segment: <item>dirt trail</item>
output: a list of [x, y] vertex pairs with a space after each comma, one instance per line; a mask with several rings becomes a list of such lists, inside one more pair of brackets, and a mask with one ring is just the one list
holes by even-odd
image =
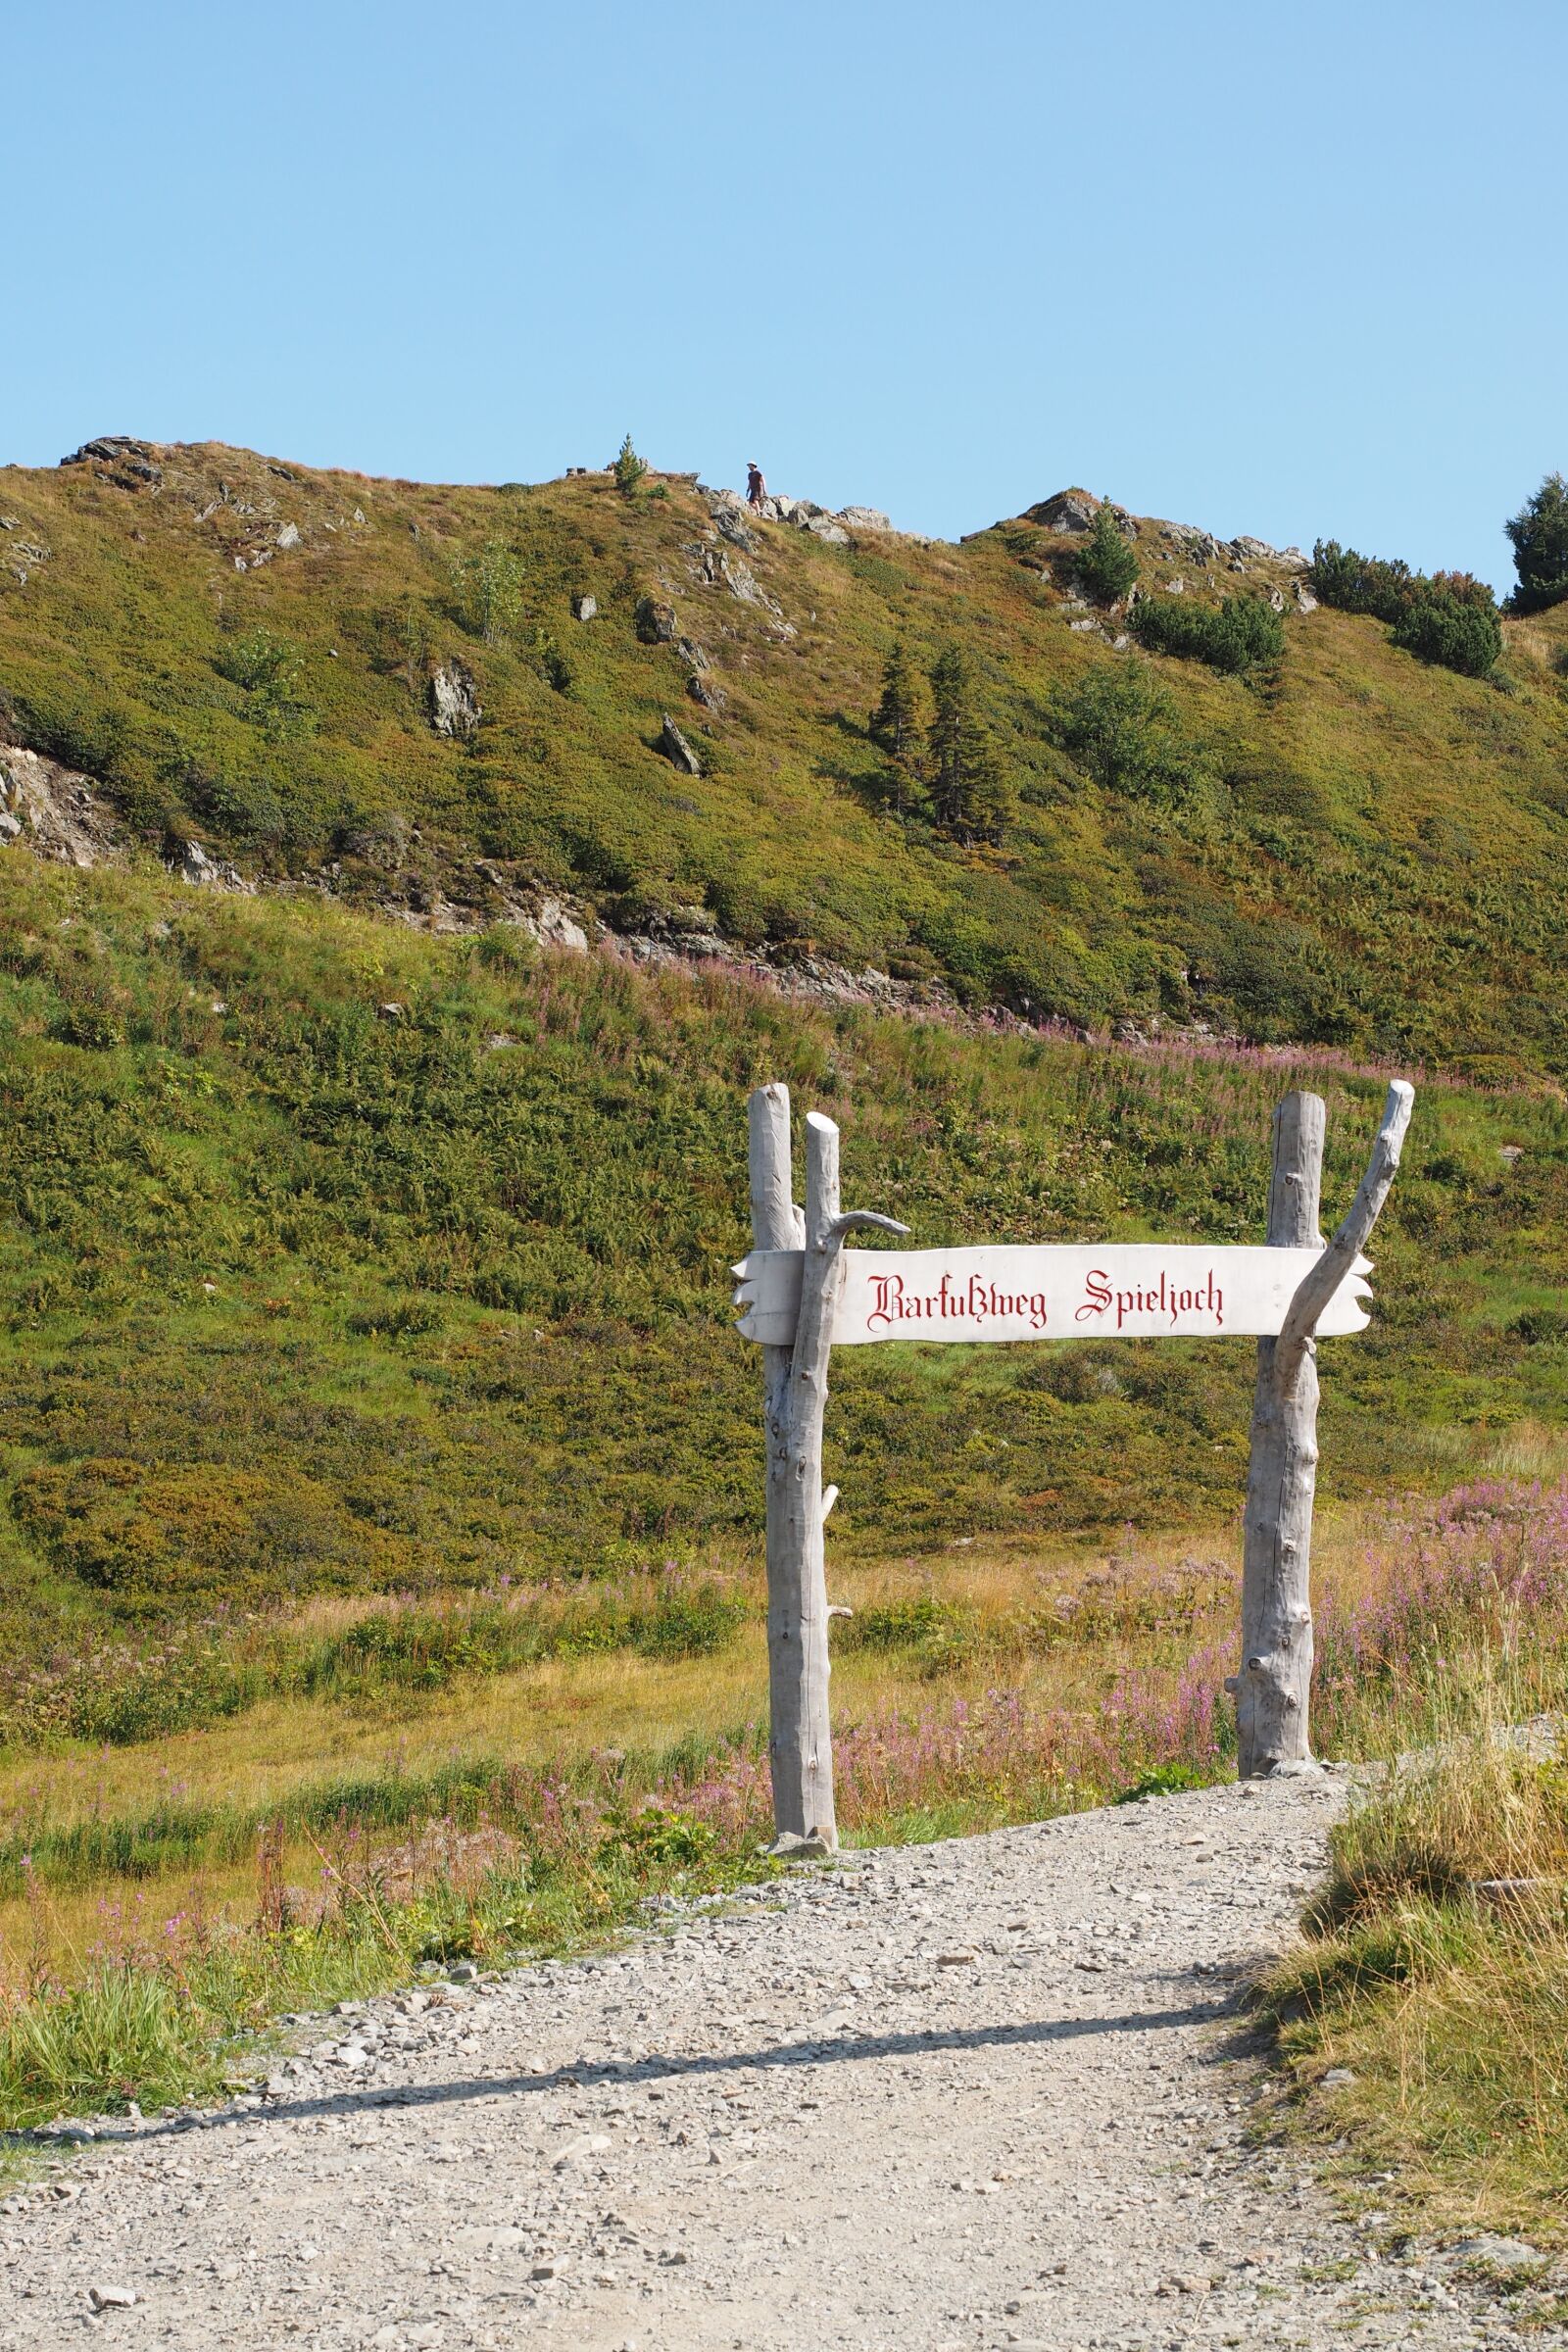
[[[419, 1994], [318, 2025], [260, 2105], [172, 2125], [108, 2128], [49, 2192], [0, 2218], [0, 2346], [275, 2347], [539, 2347], [541, 2352], [987, 2352], [990, 2347], [1422, 2345], [1435, 2351], [1517, 2341], [1502, 2305], [1465, 2286], [1441, 2260], [1380, 2261], [1366, 2234], [1337, 2220], [1301, 2166], [1245, 2146], [1254, 2070], [1236, 2052], [1234, 1972], [1288, 1936], [1342, 1789], [1325, 1779], [1217, 1789], [950, 1843], [848, 1857], [718, 1913], [687, 1910], [620, 1956], [536, 1969], [421, 2008]], [[137, 2298], [94, 2314], [93, 2291]]]

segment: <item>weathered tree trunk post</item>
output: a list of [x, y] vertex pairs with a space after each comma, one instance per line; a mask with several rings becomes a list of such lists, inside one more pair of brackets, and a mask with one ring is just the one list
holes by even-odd
[[794, 1345], [764, 1347], [770, 1758], [776, 1841], [781, 1848], [832, 1851], [837, 1845], [828, 1689], [829, 1669], [824, 1523], [838, 1490], [822, 1491], [822, 1443], [832, 1331], [843, 1281], [842, 1247], [849, 1232], [865, 1226], [901, 1234], [907, 1229], [879, 1215], [840, 1211], [839, 1132], [833, 1121], [812, 1112], [807, 1120], [807, 1206], [804, 1220], [792, 1198], [789, 1090], [777, 1083], [755, 1091], [750, 1100], [750, 1167], [754, 1243], [757, 1250], [804, 1251], [801, 1298]]
[[[1314, 1347], [1304, 1352], [1289, 1410], [1276, 1383], [1277, 1338], [1258, 1340], [1244, 1533], [1242, 1607], [1242, 1670], [1236, 1681], [1241, 1778], [1265, 1774], [1275, 1763], [1307, 1755], [1307, 1700], [1313, 1654], [1310, 1607], [1310, 1532], [1315, 1482], [1318, 1386]], [[1266, 1240], [1274, 1248], [1307, 1248], [1319, 1242], [1320, 1197], [1327, 1106], [1317, 1095], [1293, 1091], [1275, 1109]]]
[[[1230, 1684], [1237, 1697], [1240, 1777], [1264, 1777], [1278, 1766], [1309, 1759], [1308, 1702], [1313, 1656], [1310, 1559], [1317, 1446], [1318, 1383], [1313, 1334], [1318, 1318], [1354, 1264], [1392, 1187], [1413, 1101], [1413, 1090], [1404, 1080], [1392, 1083], [1371, 1160], [1349, 1212], [1292, 1299], [1279, 1337], [1259, 1340], [1244, 1536], [1241, 1670]], [[1271, 1246], [1308, 1248], [1317, 1242], [1326, 1107], [1318, 1096], [1293, 1092], [1276, 1110], [1267, 1241]]]
[[[762, 1348], [766, 1459], [767, 1642], [769, 1671], [770, 1758], [776, 1833], [806, 1836], [802, 1790], [793, 1788], [788, 1765], [781, 1769], [778, 1740], [781, 1726], [794, 1724], [799, 1714], [795, 1696], [800, 1651], [791, 1596], [784, 1591], [790, 1494], [792, 1348], [768, 1345]], [[754, 1246], [760, 1250], [790, 1250], [804, 1247], [805, 1221], [793, 1199], [790, 1095], [784, 1084], [772, 1084], [754, 1091], [749, 1102], [749, 1166]]]

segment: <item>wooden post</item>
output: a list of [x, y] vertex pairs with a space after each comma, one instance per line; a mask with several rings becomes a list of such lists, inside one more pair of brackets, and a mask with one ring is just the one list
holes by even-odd
[[[1278, 1766], [1309, 1760], [1308, 1705], [1313, 1653], [1310, 1596], [1310, 1556], [1317, 1447], [1318, 1384], [1313, 1334], [1318, 1317], [1352, 1268], [1392, 1186], [1413, 1102], [1413, 1089], [1403, 1080], [1392, 1083], [1372, 1157], [1349, 1212], [1294, 1297], [1278, 1339], [1259, 1340], [1244, 1536], [1241, 1671], [1229, 1684], [1237, 1698], [1240, 1777], [1264, 1777]], [[1276, 1110], [1267, 1241], [1276, 1247], [1307, 1247], [1317, 1241], [1326, 1108], [1320, 1097], [1293, 1092]]]
[[[1310, 1607], [1310, 1529], [1315, 1479], [1318, 1386], [1314, 1349], [1304, 1355], [1288, 1416], [1275, 1377], [1276, 1338], [1259, 1339], [1244, 1531], [1242, 1608], [1242, 1670], [1236, 1681], [1241, 1778], [1262, 1776], [1278, 1762], [1307, 1755], [1307, 1701], [1313, 1651]], [[1318, 1242], [1326, 1104], [1317, 1095], [1295, 1092], [1280, 1102], [1273, 1119], [1273, 1155], [1266, 1240], [1272, 1247], [1300, 1248]]]
[[[783, 1590], [790, 1501], [792, 1348], [763, 1347], [767, 1592], [770, 1748], [776, 1833], [805, 1837], [806, 1827], [799, 1789], [791, 1798], [787, 1771], [781, 1772], [777, 1745], [780, 1725], [795, 1722], [794, 1689], [799, 1650], [793, 1616]], [[790, 1095], [784, 1084], [772, 1084], [754, 1091], [749, 1102], [749, 1165], [754, 1247], [760, 1250], [794, 1250], [804, 1247], [805, 1222], [793, 1199]]]
[[849, 1232], [866, 1227], [903, 1234], [906, 1228], [879, 1215], [840, 1211], [839, 1132], [833, 1121], [812, 1112], [807, 1120], [807, 1206], [804, 1220], [792, 1198], [789, 1094], [777, 1083], [755, 1091], [750, 1100], [750, 1167], [754, 1245], [760, 1250], [804, 1250], [802, 1294], [794, 1347], [764, 1347], [770, 1760], [777, 1851], [831, 1852], [837, 1845], [828, 1689], [829, 1669], [824, 1523], [838, 1490], [822, 1487], [822, 1441], [833, 1325], [843, 1282], [842, 1245]]

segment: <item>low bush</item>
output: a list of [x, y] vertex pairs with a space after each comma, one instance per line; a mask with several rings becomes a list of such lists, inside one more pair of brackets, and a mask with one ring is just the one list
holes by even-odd
[[1143, 664], [1124, 662], [1095, 666], [1074, 684], [1058, 690], [1048, 707], [1048, 723], [1054, 741], [1103, 788], [1165, 809], [1179, 808], [1192, 798], [1200, 777], [1200, 761], [1193, 746], [1180, 733], [1174, 705]]
[[1281, 659], [1285, 641], [1283, 622], [1264, 598], [1249, 593], [1227, 598], [1218, 610], [1181, 597], [1143, 598], [1132, 615], [1131, 628], [1147, 649], [1203, 662], [1225, 674], [1240, 675]]
[[1502, 648], [1501, 624], [1495, 610], [1435, 586], [1409, 604], [1393, 626], [1394, 643], [1420, 659], [1464, 675], [1482, 678], [1491, 672]]
[[1501, 629], [1491, 587], [1466, 572], [1442, 572], [1431, 576], [1412, 571], [1402, 561], [1368, 558], [1332, 540], [1315, 544], [1310, 578], [1320, 600], [1345, 612], [1366, 614], [1384, 621], [1393, 629], [1395, 642], [1420, 659], [1469, 676], [1489, 675], [1501, 651]]

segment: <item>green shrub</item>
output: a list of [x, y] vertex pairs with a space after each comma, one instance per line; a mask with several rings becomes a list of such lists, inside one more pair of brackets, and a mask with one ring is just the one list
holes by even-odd
[[1403, 612], [1416, 577], [1402, 561], [1368, 558], [1333, 540], [1316, 542], [1309, 576], [1313, 589], [1321, 601], [1343, 611], [1372, 616], [1393, 624]]
[[1412, 571], [1402, 561], [1366, 558], [1330, 540], [1314, 546], [1311, 582], [1321, 600], [1337, 609], [1379, 618], [1392, 627], [1396, 644], [1423, 660], [1466, 675], [1487, 676], [1501, 651], [1501, 631], [1491, 587], [1466, 572], [1441, 572], [1431, 576]]
[[879, 1651], [925, 1644], [948, 1637], [955, 1623], [953, 1609], [929, 1596], [865, 1605], [839, 1626], [834, 1642], [840, 1650], [862, 1649]]
[[502, 642], [515, 627], [521, 614], [526, 572], [522, 558], [503, 541], [492, 539], [476, 554], [460, 557], [451, 567], [455, 614], [469, 633], [492, 645]]
[[1195, 753], [1178, 732], [1174, 704], [1142, 663], [1098, 663], [1075, 684], [1058, 690], [1047, 707], [1047, 720], [1054, 741], [1102, 787], [1163, 808], [1178, 808], [1192, 797], [1200, 775]]
[[1394, 625], [1394, 643], [1418, 658], [1464, 675], [1482, 677], [1490, 673], [1502, 649], [1501, 625], [1495, 611], [1435, 585], [1410, 603]]
[[1172, 1762], [1150, 1769], [1115, 1795], [1113, 1801], [1118, 1804], [1137, 1802], [1147, 1798], [1194, 1790], [1208, 1785], [1204, 1775], [1195, 1766], [1181, 1762]]
[[687, 1867], [701, 1863], [712, 1854], [719, 1838], [715, 1828], [681, 1810], [669, 1809], [650, 1798], [641, 1811], [629, 1816], [613, 1816], [600, 1851], [607, 1856], [622, 1857], [643, 1865]]
[[1177, 657], [1200, 660], [1226, 674], [1243, 675], [1258, 665], [1275, 662], [1283, 655], [1285, 638], [1282, 620], [1264, 599], [1250, 592], [1226, 599], [1219, 610], [1184, 599], [1163, 597], [1142, 599], [1131, 617], [1132, 630], [1147, 648]]

